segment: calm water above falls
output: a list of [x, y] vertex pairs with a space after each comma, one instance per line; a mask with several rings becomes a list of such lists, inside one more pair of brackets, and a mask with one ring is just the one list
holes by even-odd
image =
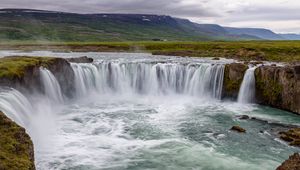
[[[37, 169], [122, 169], [229, 169], [254, 169], [274, 169], [291, 154], [300, 150], [287, 145], [272, 135], [272, 129], [278, 128], [279, 124], [268, 124], [260, 121], [242, 120], [237, 119], [236, 115], [247, 115], [274, 122], [278, 122], [286, 124], [300, 124], [300, 117], [284, 111], [256, 105], [219, 100], [223, 69], [222, 64], [231, 61], [213, 61], [205, 59], [196, 59], [161, 57], [155, 57], [144, 54], [111, 54], [95, 53], [73, 54], [59, 54], [49, 53], [49, 55], [60, 56], [88, 55], [96, 59], [95, 64], [73, 64], [72, 66], [76, 74], [76, 99], [68, 100], [61, 96], [59, 86], [47, 70], [41, 69], [44, 74], [44, 81], [47, 79], [49, 88], [44, 95], [23, 95], [12, 89], [3, 89], [0, 93], [0, 108], [10, 117], [27, 128], [34, 142]], [[247, 134], [240, 134], [227, 130], [237, 124], [247, 129]], [[60, 104], [59, 100], [65, 100], [65, 105]], [[18, 115], [22, 111], [26, 115]]]

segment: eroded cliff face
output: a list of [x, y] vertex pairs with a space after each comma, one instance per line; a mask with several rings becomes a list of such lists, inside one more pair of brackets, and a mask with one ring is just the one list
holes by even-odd
[[229, 98], [236, 99], [238, 96], [240, 86], [243, 80], [244, 75], [248, 67], [247, 65], [240, 63], [234, 63], [230, 64], [226, 64], [225, 66], [224, 77], [224, 81], [222, 93], [222, 98]]
[[[0, 86], [5, 86], [14, 88], [25, 93], [32, 93], [37, 92], [42, 93], [44, 90], [40, 80], [40, 67], [45, 67], [51, 71], [59, 82], [63, 92], [66, 96], [71, 97], [74, 89], [74, 82], [75, 76], [72, 68], [69, 62], [64, 59], [58, 58], [29, 57], [8, 57], [0, 60]], [[19, 126], [14, 122], [8, 118], [0, 110], [0, 170], [8, 170], [12, 169], [25, 170], [35, 170], [34, 161], [34, 153], [33, 144], [29, 136], [26, 134], [25, 129]]]
[[296, 154], [291, 155], [288, 160], [287, 160], [280, 165], [276, 170], [299, 170], [300, 168], [300, 157], [299, 153], [294, 153]]
[[46, 59], [42, 57], [12, 57], [12, 60], [16, 62], [21, 62], [20, 66], [18, 66], [17, 71], [10, 70], [11, 74], [7, 74], [0, 76], [0, 86], [6, 86], [15, 88], [25, 93], [27, 92], [31, 93], [38, 92], [44, 92], [43, 87], [40, 80], [40, 73], [39, 68], [44, 67], [50, 70], [54, 75], [59, 82], [61, 86], [63, 92], [67, 97], [72, 97], [72, 92], [74, 89], [74, 73], [71, 66], [69, 62], [64, 59], [60, 58], [48, 58]]
[[283, 67], [269, 66], [261, 66], [255, 70], [256, 88], [256, 102], [260, 104], [266, 105], [277, 108], [293, 112], [300, 114], [300, 65], [296, 66], [287, 66]]
[[3, 170], [33, 170], [35, 169], [34, 160], [34, 153], [33, 144], [29, 136], [26, 132], [25, 129], [19, 126], [8, 118], [0, 111], [0, 169]]
[[69, 97], [73, 97], [75, 88], [75, 75], [73, 70], [70, 64], [67, 60], [60, 58], [55, 58], [53, 61], [53, 63], [48, 64], [47, 68], [53, 73], [60, 85], [64, 94]]

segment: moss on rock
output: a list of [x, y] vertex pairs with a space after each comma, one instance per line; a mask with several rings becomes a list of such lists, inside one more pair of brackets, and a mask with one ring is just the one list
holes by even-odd
[[34, 92], [38, 91], [43, 92], [43, 86], [41, 85], [39, 68], [42, 66], [50, 70], [54, 75], [57, 79], [62, 89], [66, 96], [71, 97], [72, 95], [71, 93], [74, 89], [74, 84], [75, 76], [72, 68], [70, 64], [67, 60], [62, 58], [44, 57], [15, 56], [0, 58], [0, 86], [6, 86], [15, 88], [21, 91]]
[[0, 58], [0, 78], [4, 77], [9, 78], [18, 78], [22, 77], [27, 69], [31, 67], [38, 66], [43, 66], [47, 67], [50, 64], [54, 62], [55, 58], [45, 57], [36, 57], [16, 56], [10, 56], [12, 57], [8, 57]]
[[294, 112], [300, 114], [300, 79], [299, 75], [300, 75], [297, 71], [298, 66], [287, 66], [283, 67], [275, 66], [263, 66], [255, 69], [256, 89], [256, 98], [258, 103]]
[[0, 112], [0, 169], [7, 170], [33, 170], [35, 169], [34, 160], [34, 153], [33, 144], [29, 136], [26, 134], [25, 129], [19, 126], [4, 115], [4, 113]]
[[224, 99], [224, 97], [233, 98], [237, 98], [240, 86], [243, 80], [244, 75], [248, 67], [247, 65], [240, 63], [231, 63], [233, 64], [229, 64], [225, 65], [224, 78], [223, 91], [222, 95]]

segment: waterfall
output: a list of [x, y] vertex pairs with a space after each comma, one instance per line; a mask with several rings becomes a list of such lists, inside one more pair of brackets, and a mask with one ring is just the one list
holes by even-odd
[[102, 94], [107, 93], [119, 93], [123, 94], [126, 93], [149, 94], [156, 95], [179, 94], [183, 94], [195, 96], [209, 97], [221, 99], [221, 95], [223, 83], [224, 65], [220, 64], [191, 64], [169, 63], [131, 63], [109, 62], [100, 62], [102, 63], [86, 64], [71, 63], [75, 74], [75, 79], [76, 95], [81, 96], [87, 94], [92, 90], [95, 92]]
[[61, 90], [61, 88], [58, 82], [55, 77], [48, 69], [41, 67], [40, 69], [41, 81], [43, 85], [45, 94], [48, 98], [49, 99], [54, 102], [59, 103], [63, 103], [63, 96]]
[[256, 67], [250, 67], [246, 72], [244, 76], [243, 81], [240, 88], [238, 96], [238, 102], [241, 103], [253, 103], [255, 100], [255, 71]]
[[30, 120], [29, 120], [33, 113], [33, 109], [32, 106], [26, 97], [16, 90], [11, 88], [0, 89], [0, 111], [2, 111], [10, 118], [15, 121], [20, 125], [24, 127], [27, 127], [30, 122]]

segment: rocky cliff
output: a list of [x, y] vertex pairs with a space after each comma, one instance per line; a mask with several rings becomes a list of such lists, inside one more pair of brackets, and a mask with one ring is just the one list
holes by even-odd
[[300, 65], [296, 66], [292, 66], [278, 67], [274, 66], [264, 66], [260, 67], [255, 70], [256, 88], [256, 102], [260, 104], [266, 105], [277, 108], [293, 112], [300, 114]]
[[[300, 114], [300, 65], [289, 65], [284, 67], [278, 66], [262, 66], [258, 67], [255, 71], [256, 87], [256, 103], [273, 107], [289, 111]], [[243, 80], [244, 75], [248, 67], [247, 65], [240, 63], [233, 63], [231, 64], [226, 64], [224, 74], [224, 81], [222, 94], [222, 98], [226, 98], [237, 99], [238, 94], [240, 86]]]
[[[71, 97], [74, 89], [74, 73], [69, 62], [64, 59], [58, 58], [36, 57], [7, 57], [0, 59], [0, 86], [6, 86], [15, 88], [25, 93], [39, 92], [43, 92], [43, 86], [41, 85], [39, 68], [44, 67], [50, 70], [58, 80], [65, 95]], [[0, 111], [0, 170], [8, 170], [12, 169], [25, 170], [31, 170], [35, 169], [34, 162], [34, 155], [33, 144], [29, 136], [26, 134], [25, 129], [19, 126], [8, 118]]]
[[227, 98], [236, 99], [238, 96], [240, 86], [243, 80], [244, 75], [248, 67], [247, 65], [240, 63], [234, 63], [230, 64], [226, 64], [225, 66], [224, 77], [224, 81], [222, 93], [222, 98]]
[[33, 144], [28, 134], [26, 134], [25, 129], [19, 126], [8, 118], [0, 111], [0, 169], [3, 170], [33, 170], [35, 169], [34, 160], [34, 153]]
[[0, 86], [7, 86], [15, 88], [23, 92], [43, 92], [43, 86], [41, 85], [39, 68], [44, 67], [50, 70], [55, 76], [59, 82], [61, 86], [62, 90], [66, 95], [71, 97], [72, 93], [74, 89], [74, 73], [71, 67], [69, 62], [64, 59], [60, 58], [38, 57], [28, 57], [15, 56], [11, 57], [1, 58], [0, 69]]

